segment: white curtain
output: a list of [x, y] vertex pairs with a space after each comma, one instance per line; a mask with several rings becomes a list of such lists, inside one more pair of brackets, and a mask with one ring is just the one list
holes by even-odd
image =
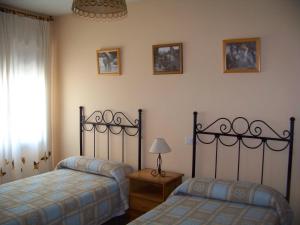
[[50, 86], [50, 22], [39, 20], [0, 12], [0, 183], [2, 183], [44, 172], [51, 168], [50, 132], [50, 96], [49, 94]]

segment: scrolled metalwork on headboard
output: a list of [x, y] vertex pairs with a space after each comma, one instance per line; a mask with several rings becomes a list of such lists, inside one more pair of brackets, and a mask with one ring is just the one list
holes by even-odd
[[138, 169], [141, 170], [141, 141], [142, 135], [141, 137], [142, 120], [141, 122], [142, 111], [140, 108], [138, 111], [138, 119], [132, 121], [122, 112], [113, 112], [112, 110], [98, 111], [100, 110], [95, 111], [89, 116], [85, 119], [84, 113], [84, 109], [81, 105], [80, 108], [80, 155], [83, 155], [83, 137], [84, 131], [93, 132], [93, 136], [94, 144], [93, 142], [94, 150], [94, 158], [96, 154], [96, 133], [107, 133], [107, 155], [109, 161], [110, 153], [110, 134], [116, 135], [121, 134], [122, 136], [122, 162], [124, 162], [124, 147], [125, 135], [130, 136], [138, 136]]
[[[192, 171], [192, 177], [195, 177], [195, 172], [196, 148], [197, 140], [204, 144], [209, 144], [216, 143], [215, 152], [215, 178], [217, 177], [218, 163], [218, 153], [220, 144], [227, 147], [231, 147], [238, 146], [237, 179], [238, 181], [240, 177], [240, 159], [241, 147], [243, 146], [249, 149], [255, 149], [262, 148], [261, 181], [262, 184], [264, 180], [264, 173], [265, 153], [266, 149], [276, 152], [288, 149], [289, 153], [288, 158], [288, 166], [286, 186], [286, 200], [290, 199], [291, 178], [292, 164], [293, 149], [294, 133], [294, 127], [295, 117], [290, 117], [290, 126], [289, 130], [283, 130], [281, 134], [277, 132], [267, 123], [261, 120], [254, 120], [251, 122], [243, 117], [237, 117], [232, 120], [225, 118], [220, 118], [204, 127], [203, 124], [197, 122], [197, 117], [198, 113], [194, 111], [193, 130], [193, 148]], [[273, 141], [282, 143], [280, 147], [274, 147], [269, 143]], [[248, 139], [257, 140], [255, 144], [250, 145], [244, 141]], [[222, 137], [230, 137], [232, 138], [230, 143], [226, 142]], [[212, 138], [209, 140], [205, 140], [200, 136], [205, 135]]]

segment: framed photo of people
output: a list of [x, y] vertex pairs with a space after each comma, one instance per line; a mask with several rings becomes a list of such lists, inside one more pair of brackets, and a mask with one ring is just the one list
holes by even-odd
[[153, 48], [153, 73], [154, 75], [167, 74], [182, 74], [183, 72], [183, 44], [181, 43], [174, 43], [170, 44], [167, 44], [153, 45], [152, 50]]
[[121, 67], [120, 52], [120, 48], [111, 48], [109, 49], [100, 49], [96, 51], [97, 59], [97, 66], [98, 74], [103, 75], [121, 75]]
[[260, 72], [261, 45], [260, 38], [244, 38], [240, 39], [231, 39], [223, 40], [223, 59], [224, 73], [241, 73], [256, 72]]

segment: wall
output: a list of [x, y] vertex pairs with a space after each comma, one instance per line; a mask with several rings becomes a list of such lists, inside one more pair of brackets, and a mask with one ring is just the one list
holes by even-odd
[[[172, 148], [172, 152], [163, 156], [163, 168], [181, 172], [187, 176], [191, 175], [191, 146], [184, 143], [184, 138], [191, 135], [192, 123], [192, 111], [197, 110], [204, 122], [222, 116], [230, 117], [243, 115], [251, 119], [262, 119], [272, 124], [275, 128], [282, 129], [288, 127], [288, 118], [292, 115], [296, 117], [295, 151], [292, 188], [292, 205], [297, 215], [300, 214], [300, 138], [299, 77], [300, 39], [300, 2], [295, 0], [226, 0], [148, 0], [128, 4], [129, 16], [124, 20], [111, 23], [101, 23], [91, 20], [70, 15], [55, 18], [58, 63], [55, 108], [56, 115], [54, 140], [54, 150], [55, 162], [65, 157], [79, 153], [78, 106], [84, 105], [87, 111], [109, 108], [124, 111], [134, 118], [139, 107], [144, 110], [143, 161], [144, 167], [152, 167], [155, 163], [155, 156], [147, 152], [154, 138], [160, 136], [164, 137]], [[260, 37], [262, 41], [261, 73], [237, 74], [222, 74], [222, 42], [223, 38]], [[183, 42], [184, 48], [184, 75], [152, 76], [152, 44]], [[118, 77], [97, 75], [95, 52], [97, 48], [121, 47], [123, 74]], [[270, 167], [269, 183], [276, 182], [277, 170]], [[128, 159], [135, 164], [136, 158], [131, 154]], [[247, 173], [251, 173], [251, 166]]]

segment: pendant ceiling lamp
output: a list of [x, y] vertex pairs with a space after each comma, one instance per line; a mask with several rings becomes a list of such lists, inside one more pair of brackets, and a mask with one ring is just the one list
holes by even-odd
[[126, 1], [124, 0], [73, 0], [72, 9], [73, 13], [77, 15], [87, 17], [94, 18], [98, 18], [102, 20], [108, 20], [119, 19], [125, 17], [127, 14], [127, 8]]

